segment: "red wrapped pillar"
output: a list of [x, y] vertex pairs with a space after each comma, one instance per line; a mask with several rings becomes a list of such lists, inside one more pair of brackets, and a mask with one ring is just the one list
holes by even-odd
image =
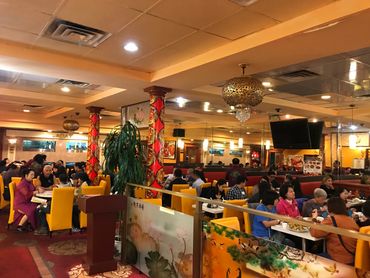
[[[164, 114], [165, 104], [165, 94], [171, 91], [171, 89], [157, 86], [152, 86], [143, 90], [150, 94], [150, 105], [149, 124], [148, 147], [148, 167], [147, 178], [148, 186], [156, 187], [157, 188], [161, 188], [161, 183], [163, 180], [164, 175], [163, 168], [163, 158], [164, 136], [164, 127], [165, 127], [163, 118]], [[151, 192], [155, 195], [156, 195], [156, 192]]]
[[87, 108], [90, 114], [89, 117], [90, 123], [88, 135], [88, 143], [87, 156], [86, 171], [91, 181], [95, 182], [94, 181], [98, 175], [99, 165], [99, 145], [100, 123], [100, 111], [104, 108], [91, 106]]

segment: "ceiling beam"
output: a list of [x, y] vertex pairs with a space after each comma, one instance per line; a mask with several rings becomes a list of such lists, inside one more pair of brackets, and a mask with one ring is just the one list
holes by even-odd
[[126, 89], [116, 88], [111, 88], [102, 92], [86, 98], [83, 100], [83, 104], [85, 105], [90, 104], [94, 102], [96, 102], [108, 97], [115, 95], [122, 92], [126, 91]]
[[46, 113], [44, 116], [44, 118], [50, 118], [58, 115], [63, 114], [70, 111], [74, 110], [76, 108], [70, 107], [63, 107], [58, 109], [57, 109], [51, 112]]

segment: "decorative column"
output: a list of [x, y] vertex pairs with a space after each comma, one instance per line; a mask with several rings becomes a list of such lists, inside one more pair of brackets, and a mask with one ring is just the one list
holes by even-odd
[[[152, 86], [144, 89], [145, 92], [149, 93], [150, 97], [149, 131], [148, 140], [148, 156], [147, 161], [148, 165], [147, 176], [147, 185], [157, 188], [162, 188], [161, 183], [164, 177], [163, 168], [164, 127], [165, 127], [163, 119], [164, 112], [165, 106], [165, 94], [169, 92], [173, 89], [161, 87], [156, 86]], [[152, 192], [153, 196], [157, 194], [157, 192]]]
[[90, 123], [88, 135], [88, 143], [87, 156], [86, 171], [92, 183], [98, 175], [99, 165], [99, 145], [100, 123], [100, 111], [104, 108], [100, 107], [91, 106], [87, 108], [90, 114], [89, 117]]

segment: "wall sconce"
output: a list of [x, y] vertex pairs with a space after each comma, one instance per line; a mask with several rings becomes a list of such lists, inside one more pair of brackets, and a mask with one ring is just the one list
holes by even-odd
[[15, 145], [17, 143], [17, 139], [15, 138], [10, 138], [12, 139], [8, 139], [9, 144], [11, 145]]

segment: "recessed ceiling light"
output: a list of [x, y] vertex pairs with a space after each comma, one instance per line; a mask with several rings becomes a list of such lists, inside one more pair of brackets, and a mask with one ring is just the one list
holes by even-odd
[[102, 119], [103, 118], [100, 114], [99, 118]]
[[286, 119], [290, 119], [290, 114], [286, 114], [285, 117]]
[[263, 84], [262, 85], [265, 87], [271, 87], [272, 86], [271, 82], [265, 81], [261, 83]]
[[28, 113], [31, 111], [28, 109], [23, 109], [23, 112]]
[[193, 140], [195, 139], [190, 139], [191, 142], [195, 141]]
[[323, 95], [322, 94], [321, 99], [326, 100], [332, 99], [331, 98], [331, 96], [329, 95]]
[[223, 110], [222, 109], [218, 109], [217, 112], [218, 113], [223, 113]]
[[230, 106], [230, 109], [233, 110], [235, 109], [235, 106]]
[[51, 130], [47, 130], [47, 132], [51, 133], [53, 131]]
[[273, 92], [274, 90], [275, 89], [269, 88], [268, 91]]
[[80, 131], [79, 134], [83, 134], [84, 133]]
[[65, 86], [61, 88], [61, 91], [66, 93], [70, 92], [70, 88]]
[[233, 131], [231, 130], [228, 131], [231, 133], [233, 133]]
[[318, 122], [318, 119], [314, 118], [312, 120], [313, 124], [314, 123]]
[[246, 132], [247, 136], [248, 135], [252, 134], [250, 132]]
[[177, 103], [180, 108], [184, 107], [185, 105], [188, 101], [188, 100], [182, 97], [177, 97], [176, 100]]
[[129, 52], [136, 52], [138, 49], [138, 47], [136, 43], [132, 42], [129, 42], [124, 45], [124, 49]]

